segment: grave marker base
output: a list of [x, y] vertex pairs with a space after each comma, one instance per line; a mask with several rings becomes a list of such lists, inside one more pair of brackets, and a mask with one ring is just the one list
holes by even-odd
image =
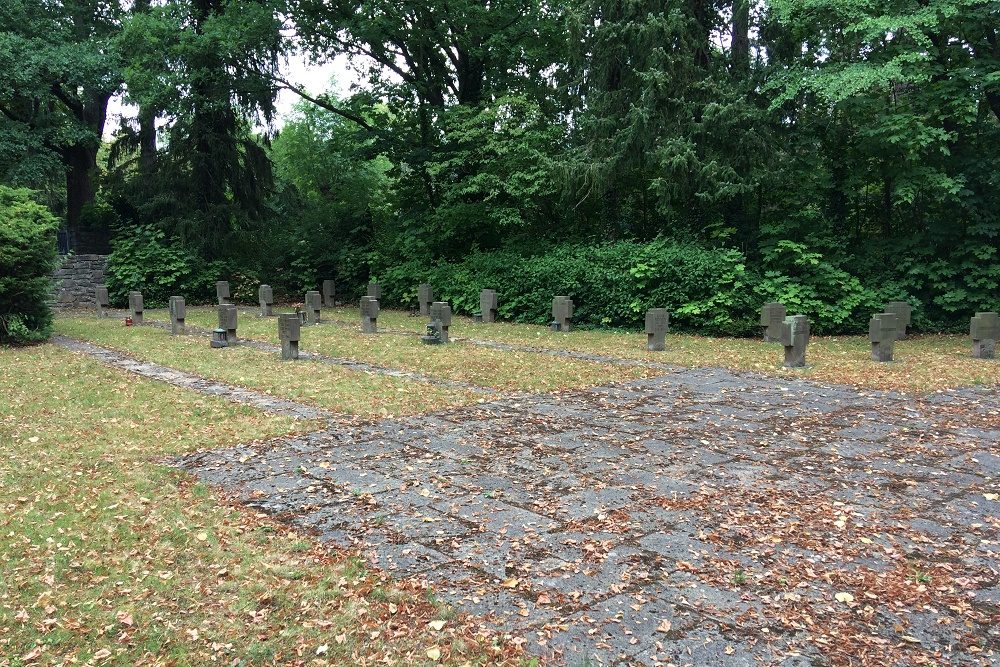
[[879, 343], [872, 343], [871, 357], [874, 362], [893, 362], [893, 347], [890, 345]]
[[299, 357], [299, 341], [282, 340], [281, 343], [282, 350], [281, 351], [281, 360], [297, 360]]
[[978, 340], [973, 342], [972, 349], [972, 357], [979, 359], [997, 359], [997, 341], [993, 340]]

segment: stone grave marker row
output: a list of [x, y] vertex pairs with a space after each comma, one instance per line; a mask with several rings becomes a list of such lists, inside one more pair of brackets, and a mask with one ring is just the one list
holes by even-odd
[[304, 301], [305, 325], [315, 325], [320, 323], [321, 315], [321, 295], [319, 291], [312, 290], [305, 293]]
[[486, 323], [495, 323], [497, 319], [498, 303], [498, 299], [497, 292], [492, 289], [482, 289], [480, 296], [480, 310], [479, 321]]
[[808, 317], [804, 315], [785, 316], [782, 327], [780, 341], [784, 347], [784, 366], [788, 368], [804, 367], [806, 362], [806, 348], [809, 340], [810, 328]]
[[760, 325], [763, 329], [763, 337], [765, 342], [780, 342], [786, 316], [786, 309], [783, 304], [771, 302], [764, 305], [761, 310]]
[[230, 298], [230, 287], [228, 281], [219, 281], [216, 283], [217, 305], [226, 305], [231, 303]]
[[104, 318], [108, 316], [107, 311], [110, 305], [108, 290], [105, 285], [97, 285], [95, 289], [95, 296], [97, 315], [98, 318]]
[[238, 312], [236, 306], [231, 304], [222, 304], [217, 307], [219, 327], [213, 332], [213, 339], [210, 347], [217, 348], [232, 346], [238, 344], [237, 331], [237, 322]]
[[574, 310], [574, 305], [572, 299], [567, 296], [555, 296], [552, 303], [552, 314], [553, 320], [551, 327], [553, 331], [567, 332], [571, 331], [572, 321]]
[[440, 343], [447, 343], [450, 341], [449, 336], [449, 330], [452, 319], [452, 315], [450, 305], [446, 302], [433, 302], [429, 307], [429, 313], [431, 322], [428, 328], [428, 335], [432, 335], [431, 330], [432, 328]]
[[887, 314], [892, 314], [896, 316], [896, 325], [897, 329], [896, 334], [896, 340], [904, 340], [907, 336], [907, 327], [911, 324], [912, 307], [909, 303], [901, 301], [896, 301], [885, 304], [883, 311]]
[[647, 351], [665, 351], [665, 336], [669, 328], [669, 314], [666, 308], [654, 308], [648, 310], [645, 317], [645, 332], [647, 335]]
[[326, 279], [322, 281], [322, 298], [324, 307], [331, 309], [335, 307], [335, 282], [331, 279]]
[[1000, 339], [1000, 315], [996, 312], [991, 311], [987, 312], [978, 312], [970, 321], [970, 336], [972, 340], [972, 357], [979, 359], [996, 359], [997, 340]]
[[434, 302], [434, 297], [433, 290], [430, 284], [424, 283], [418, 286], [418, 294], [419, 313], [423, 316], [429, 316], [431, 304]]
[[184, 298], [181, 296], [170, 296], [168, 305], [171, 323], [171, 335], [185, 335], [185, 327], [186, 307]]
[[301, 321], [298, 315], [294, 313], [278, 314], [278, 333], [281, 346], [281, 360], [293, 360], [299, 358], [299, 347], [301, 327]]
[[360, 308], [362, 324], [362, 332], [370, 334], [377, 333], [377, 320], [379, 312], [379, 304], [378, 300], [370, 296], [361, 297], [360, 304]]
[[273, 305], [274, 301], [272, 287], [263, 283], [259, 288], [258, 292], [260, 311], [260, 317], [271, 317], [273, 314]]
[[143, 297], [141, 292], [137, 291], [131, 291], [129, 294], [129, 311], [133, 324], [142, 324], [143, 320]]
[[893, 362], [894, 343], [899, 338], [899, 320], [896, 313], [886, 313], [872, 315], [869, 326], [869, 339], [872, 347], [871, 352], [872, 360], [878, 362]]

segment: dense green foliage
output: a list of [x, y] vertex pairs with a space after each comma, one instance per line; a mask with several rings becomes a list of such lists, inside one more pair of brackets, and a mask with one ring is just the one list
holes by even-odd
[[[214, 279], [228, 278], [249, 296], [259, 280], [294, 298], [331, 276], [343, 295], [357, 296], [372, 276], [383, 280], [389, 305], [410, 303], [417, 284], [427, 278], [462, 311], [474, 308], [478, 289], [493, 280], [509, 317], [540, 321], [555, 290], [575, 297], [581, 320], [594, 324], [633, 325], [647, 306], [669, 306], [679, 327], [705, 332], [750, 333], [760, 302], [775, 299], [812, 318], [817, 332], [859, 332], [886, 300], [908, 299], [917, 329], [961, 329], [974, 311], [1000, 308], [1000, 6], [998, 0], [785, 0], [675, 3], [662, 0], [564, 0], [542, 4], [519, 0], [177, 0], [45, 0], [46, 14], [15, 0], [0, 9], [0, 69], [11, 74], [0, 86], [0, 180], [54, 193], [64, 173], [70, 226], [109, 206], [118, 225], [111, 271], [117, 294], [145, 285], [154, 304], [174, 291], [205, 298]], [[359, 82], [346, 100], [301, 89], [282, 75], [281, 57], [296, 48], [317, 63], [348, 56]], [[94, 149], [111, 93], [123, 94], [138, 110], [98, 160]], [[275, 96], [286, 88], [304, 100], [280, 128], [273, 122]]]
[[40, 342], [47, 339], [51, 333], [52, 315], [48, 302], [52, 288], [52, 275], [56, 262], [55, 235], [59, 223], [57, 218], [45, 207], [34, 200], [32, 192], [26, 189], [14, 189], [0, 185], [0, 344], [26, 344]]
[[865, 289], [857, 277], [788, 241], [766, 262], [764, 270], [748, 266], [745, 254], [735, 249], [709, 248], [694, 242], [658, 238], [649, 242], [623, 241], [594, 244], [559, 244], [531, 256], [508, 250], [471, 254], [459, 262], [427, 264], [418, 260], [396, 265], [377, 273], [383, 284], [383, 296], [391, 302], [415, 308], [419, 281], [435, 285], [436, 295], [451, 302], [456, 312], [471, 314], [479, 309], [479, 290], [495, 286], [501, 293], [499, 313], [503, 318], [523, 322], [546, 323], [550, 318], [551, 298], [557, 294], [574, 295], [577, 322], [616, 326], [640, 326], [647, 308], [668, 307], [673, 327], [681, 330], [730, 335], [749, 335], [759, 331], [759, 304], [775, 300], [785, 303], [791, 311], [808, 315], [817, 333], [841, 333], [857, 329], [856, 322], [898, 295], [893, 291]]
[[184, 295], [193, 301], [206, 300], [214, 294], [215, 276], [218, 268], [208, 265], [196, 255], [178, 243], [169, 241], [161, 228], [143, 226], [123, 230], [114, 238], [114, 249], [108, 259], [106, 280], [111, 304], [123, 307], [127, 304], [129, 290], [142, 290], [145, 305], [149, 307], [165, 307], [171, 295]]

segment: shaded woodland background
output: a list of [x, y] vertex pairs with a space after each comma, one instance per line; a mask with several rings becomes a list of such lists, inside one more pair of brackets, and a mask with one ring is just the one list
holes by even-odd
[[[1000, 3], [974, 0], [775, 0], [762, 3], [636, 0], [354, 0], [61, 0], [4, 0], [0, 10], [0, 189], [25, 188], [63, 220], [64, 237], [78, 252], [111, 250], [110, 286], [120, 302], [129, 289], [143, 289], [148, 306], [163, 305], [172, 293], [210, 300], [215, 279], [228, 279], [251, 302], [261, 281], [295, 298], [324, 278], [334, 277], [344, 300], [354, 299], [371, 278], [383, 282], [386, 305], [414, 305], [418, 283], [428, 280], [460, 313], [477, 310], [479, 289], [491, 286], [501, 292], [502, 317], [544, 322], [553, 293], [573, 295], [579, 319], [589, 324], [634, 325], [651, 306], [670, 307], [674, 326], [696, 332], [742, 335], [755, 331], [759, 304], [773, 299], [809, 316], [820, 333], [860, 332], [885, 301], [903, 298], [915, 305], [914, 324], [920, 330], [964, 330], [972, 313], [1000, 306]], [[279, 131], [274, 123], [276, 93], [295, 86], [283, 78], [281, 63], [296, 48], [319, 63], [349, 53], [365, 82], [347, 99], [307, 94]], [[140, 111], [108, 141], [103, 140], [111, 97], [120, 94]]]

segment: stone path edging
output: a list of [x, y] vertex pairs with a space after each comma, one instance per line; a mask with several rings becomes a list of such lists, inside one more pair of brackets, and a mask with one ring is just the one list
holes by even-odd
[[117, 367], [144, 377], [189, 389], [204, 394], [218, 396], [234, 402], [246, 404], [268, 412], [300, 419], [321, 419], [336, 420], [336, 415], [326, 410], [275, 397], [259, 392], [217, 381], [206, 379], [194, 374], [149, 362], [135, 360], [122, 353], [86, 342], [63, 336], [54, 336], [50, 341], [68, 350], [90, 356], [107, 365]]
[[[498, 391], [488, 388], [455, 380], [445, 380], [414, 372], [404, 371], [344, 358], [327, 356], [319, 353], [300, 351], [299, 359], [339, 366], [355, 371], [406, 379], [487, 395], [496, 395]], [[238, 344], [271, 353], [280, 353], [281, 349], [279, 345], [248, 338], [240, 338]], [[170, 329], [170, 323], [156, 320], [144, 321], [140, 326], [148, 326], [166, 330]], [[191, 325], [186, 325], [186, 332], [195, 334], [211, 336], [212, 331]]]

